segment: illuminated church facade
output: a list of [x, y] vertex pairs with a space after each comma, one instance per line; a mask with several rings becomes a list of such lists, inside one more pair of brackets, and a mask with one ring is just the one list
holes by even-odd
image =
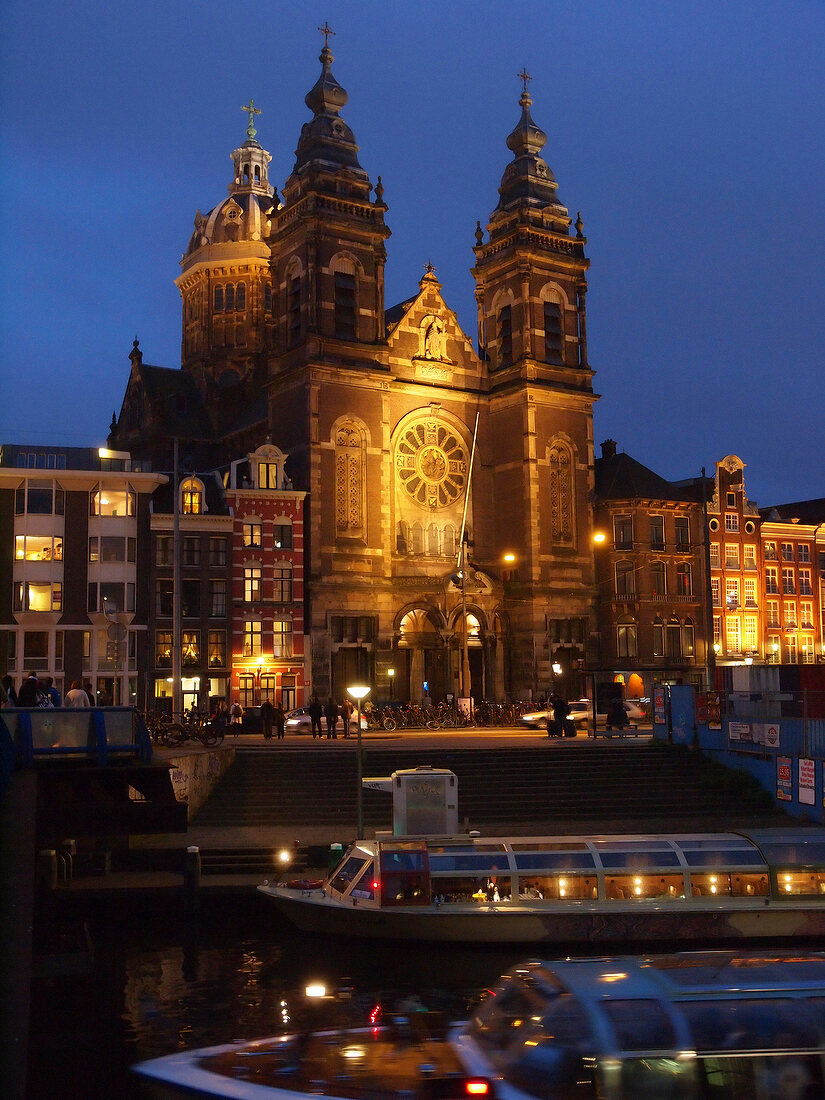
[[[380, 175], [374, 184], [360, 164], [354, 135], [341, 115], [348, 96], [332, 74], [332, 53], [323, 46], [320, 77], [305, 98], [311, 115], [300, 132], [293, 171], [279, 193], [269, 180], [270, 154], [257, 142], [251, 101], [246, 141], [232, 153], [234, 171], [227, 198], [206, 214], [198, 213], [177, 281], [183, 309], [182, 370], [145, 365], [137, 346], [121, 412], [111, 426], [110, 445], [150, 459], [155, 469], [171, 469], [172, 434], [192, 468], [220, 470], [269, 442], [285, 453], [289, 488], [304, 495], [304, 575], [307, 680], [316, 695], [342, 698], [347, 684], [366, 678], [377, 698], [529, 698], [553, 686], [552, 664], [563, 654], [567, 694], [581, 694], [575, 670], [594, 657], [597, 634], [591, 533], [594, 474], [592, 371], [586, 354], [586, 239], [559, 199], [553, 174], [541, 154], [547, 138], [531, 117], [526, 73], [518, 123], [505, 141], [511, 152], [486, 229], [477, 226], [472, 270], [478, 313], [478, 333], [463, 332], [429, 263], [409, 298], [387, 309], [383, 296], [389, 231]], [[241, 549], [241, 567], [256, 568], [255, 546]], [[256, 616], [254, 601], [240, 600], [233, 614]], [[464, 529], [466, 570], [459, 573]]]

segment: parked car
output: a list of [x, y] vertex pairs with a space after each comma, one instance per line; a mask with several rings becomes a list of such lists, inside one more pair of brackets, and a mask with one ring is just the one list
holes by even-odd
[[[287, 713], [285, 723], [285, 733], [290, 734], [311, 734], [312, 725], [308, 707], [301, 707]], [[339, 712], [336, 728], [337, 736], [344, 736], [344, 722]], [[370, 728], [366, 717], [362, 712], [361, 719], [361, 728], [362, 732]], [[322, 716], [321, 723], [322, 734], [326, 736], [326, 719]]]
[[[588, 699], [573, 700], [569, 704], [569, 718], [577, 730], [588, 730], [592, 724], [592, 702]], [[548, 729], [548, 722], [552, 724], [553, 718], [552, 708], [534, 711], [523, 715], [521, 719], [522, 723], [530, 728], [541, 729]], [[624, 700], [623, 705], [627, 718], [627, 727], [634, 728], [646, 719], [645, 712], [639, 705], [629, 700]], [[607, 726], [607, 712], [597, 712], [597, 724], [601, 726]]]

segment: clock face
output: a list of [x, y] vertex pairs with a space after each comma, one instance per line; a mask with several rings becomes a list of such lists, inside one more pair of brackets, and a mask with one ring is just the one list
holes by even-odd
[[396, 445], [396, 468], [399, 479], [406, 493], [420, 505], [433, 509], [445, 507], [454, 503], [464, 492], [467, 469], [465, 447], [455, 432], [444, 423], [434, 418], [428, 418], [407, 427]]

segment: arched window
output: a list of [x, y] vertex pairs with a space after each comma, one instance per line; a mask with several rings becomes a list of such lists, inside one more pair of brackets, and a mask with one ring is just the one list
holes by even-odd
[[288, 272], [286, 280], [287, 300], [287, 321], [288, 343], [290, 347], [300, 343], [301, 333], [301, 267], [293, 260]]
[[354, 423], [344, 423], [339, 426], [335, 434], [335, 518], [337, 535], [348, 537], [363, 537], [365, 525], [364, 507], [365, 445], [362, 433]]
[[574, 544], [573, 464], [571, 452], [567, 446], [561, 443], [557, 443], [550, 447], [549, 457], [551, 538], [553, 543], [570, 545]]
[[632, 562], [617, 562], [615, 568], [615, 588], [617, 596], [632, 596], [635, 592], [635, 576], [634, 567]]
[[272, 306], [272, 291], [271, 284], [267, 282], [264, 286], [264, 307], [266, 312], [271, 312]]
[[227, 284], [225, 287], [225, 307], [226, 311], [234, 311], [235, 307], [235, 288], [233, 284]]
[[666, 630], [667, 656], [673, 659], [680, 659], [682, 656], [682, 629], [678, 619], [669, 619]]
[[357, 337], [357, 281], [355, 264], [347, 258], [341, 256], [335, 260], [333, 274], [334, 288], [334, 334], [336, 338], [354, 341]]
[[423, 530], [421, 524], [416, 521], [411, 528], [411, 553], [418, 555], [423, 554], [424, 546]]
[[180, 485], [180, 509], [182, 514], [191, 515], [203, 514], [205, 510], [203, 485], [197, 478], [187, 478]]
[[496, 335], [498, 351], [498, 357], [497, 366], [509, 365], [512, 361], [513, 350], [512, 343], [512, 309], [508, 302], [499, 308], [496, 317]]
[[246, 306], [246, 290], [245, 283], [241, 282], [237, 284], [236, 291], [236, 299], [235, 308], [238, 310], [245, 310]]
[[455, 529], [452, 524], [447, 524], [444, 530], [442, 550], [444, 556], [448, 558], [456, 558], [457, 554], [457, 534]]
[[661, 618], [657, 617], [654, 621], [652, 628], [652, 652], [654, 657], [664, 657], [665, 653], [665, 631], [664, 624]]
[[427, 533], [427, 551], [429, 556], [438, 556], [439, 550], [439, 533], [436, 524], [430, 524]]
[[250, 180], [250, 165], [247, 163], [243, 165], [242, 174], [242, 181], [244, 184], [248, 184]]
[[685, 562], [677, 565], [676, 572], [677, 594], [683, 596], [692, 596], [692, 573], [690, 563]]
[[616, 627], [616, 649], [617, 657], [633, 658], [637, 656], [637, 628], [635, 622], [631, 619], [619, 621]]
[[545, 354], [546, 361], [552, 363], [563, 363], [563, 347], [562, 312], [561, 306], [556, 301], [544, 301]]
[[258, 183], [260, 182], [260, 166], [256, 164], [254, 170], [254, 174], [255, 182]]
[[656, 561], [652, 563], [650, 567], [651, 581], [651, 591], [653, 595], [662, 597], [666, 595], [666, 582], [665, 563]]
[[409, 525], [404, 521], [399, 521], [398, 526], [396, 540], [396, 549], [398, 553], [407, 554], [409, 545]]
[[224, 309], [224, 289], [222, 285], [216, 285], [214, 288], [214, 312], [222, 312]]
[[691, 657], [695, 656], [695, 635], [694, 626], [692, 620], [688, 618], [682, 626], [682, 655], [685, 657]]

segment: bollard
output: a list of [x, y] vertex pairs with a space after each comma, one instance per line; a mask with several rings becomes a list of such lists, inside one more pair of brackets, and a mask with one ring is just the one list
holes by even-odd
[[199, 908], [201, 880], [201, 859], [199, 847], [194, 845], [187, 847], [184, 873], [184, 890], [186, 910], [190, 913], [196, 913]]

